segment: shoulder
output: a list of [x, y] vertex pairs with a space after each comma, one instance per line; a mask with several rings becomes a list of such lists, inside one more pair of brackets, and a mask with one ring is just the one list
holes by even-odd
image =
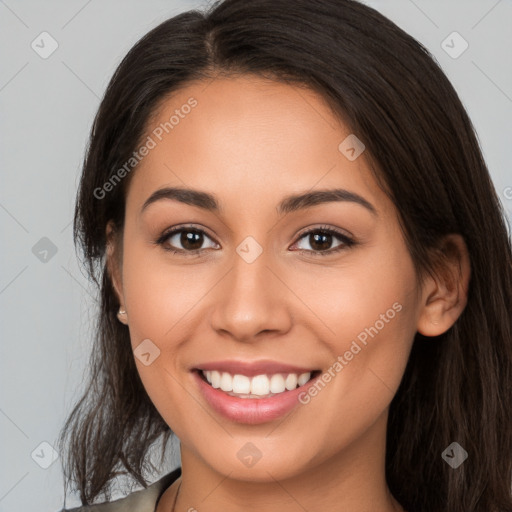
[[146, 488], [141, 490], [136, 491], [124, 497], [111, 502], [91, 505], [87, 505], [70, 509], [63, 509], [57, 512], [128, 512], [134, 510], [141, 512], [154, 512], [158, 500], [164, 492], [181, 474], [181, 466], [173, 471], [167, 474]]

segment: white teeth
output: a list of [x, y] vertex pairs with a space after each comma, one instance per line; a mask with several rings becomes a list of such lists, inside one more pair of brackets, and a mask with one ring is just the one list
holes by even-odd
[[301, 386], [305, 384], [310, 378], [310, 373], [308, 372], [300, 375], [299, 374], [298, 381], [298, 385]]
[[270, 392], [270, 386], [268, 377], [265, 375], [259, 375], [251, 378], [251, 392], [252, 394], [261, 396], [266, 395]]
[[299, 375], [294, 373], [286, 374], [277, 373], [270, 376], [263, 374], [251, 377], [239, 374], [232, 375], [226, 372], [220, 372], [215, 370], [201, 371], [208, 382], [215, 388], [219, 388], [227, 393], [241, 395], [242, 398], [261, 397], [280, 393], [296, 389], [297, 385], [302, 386], [311, 379], [311, 372], [306, 372]]
[[273, 393], [280, 393], [285, 391], [285, 381], [282, 375], [278, 374], [273, 374], [270, 380], [270, 391]]
[[298, 379], [296, 374], [289, 374], [286, 379], [285, 384], [286, 389], [288, 390], [292, 390], [296, 388], [297, 386]]
[[233, 380], [230, 374], [224, 372], [221, 376], [220, 385], [220, 389], [223, 391], [232, 391], [232, 382]]
[[250, 393], [251, 387], [251, 381], [247, 376], [243, 375], [235, 374], [232, 380], [232, 389], [234, 393], [243, 393], [245, 394]]
[[219, 388], [220, 387], [220, 383], [221, 377], [219, 372], [217, 371], [211, 371], [210, 374], [210, 378], [207, 373], [205, 376], [210, 384], [215, 388]]

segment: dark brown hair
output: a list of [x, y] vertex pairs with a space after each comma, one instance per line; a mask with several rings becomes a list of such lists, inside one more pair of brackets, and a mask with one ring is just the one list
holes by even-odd
[[[458, 233], [464, 237], [470, 255], [471, 277], [467, 306], [451, 329], [434, 339], [417, 334], [402, 382], [390, 406], [386, 454], [386, 478], [392, 493], [409, 512], [512, 512], [512, 251], [503, 209], [497, 197], [473, 127], [456, 92], [427, 49], [378, 12], [354, 0], [224, 0], [201, 12], [194, 10], [169, 19], [146, 34], [126, 55], [109, 83], [92, 128], [77, 199], [74, 223], [74, 238], [90, 274], [100, 289], [100, 305], [88, 384], [61, 432], [60, 447], [68, 450], [64, 468], [67, 482], [74, 480], [83, 504], [89, 504], [103, 493], [108, 498], [114, 477], [124, 473], [146, 488], [145, 471], [156, 469], [148, 460], [148, 449], [159, 439], [165, 446], [172, 433], [143, 388], [135, 365], [127, 327], [117, 320], [118, 302], [105, 266], [106, 224], [111, 219], [122, 233], [127, 179], [99, 200], [94, 193], [126, 162], [146, 134], [147, 123], [165, 96], [195, 80], [208, 80], [220, 75], [253, 74], [288, 83], [302, 84], [318, 92], [365, 145], [375, 176], [396, 207], [410, 254], [420, 277], [436, 271], [435, 249], [446, 234]], [[445, 463], [440, 454], [455, 440], [468, 452], [468, 459], [455, 470]]]

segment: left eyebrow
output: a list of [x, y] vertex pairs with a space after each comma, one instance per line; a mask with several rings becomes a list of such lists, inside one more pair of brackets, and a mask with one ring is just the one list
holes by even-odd
[[[338, 188], [313, 191], [287, 196], [281, 201], [277, 208], [278, 215], [283, 215], [292, 212], [312, 207], [323, 203], [332, 202], [352, 202], [361, 205], [374, 215], [378, 216], [376, 208], [371, 203], [361, 196], [353, 192], [343, 189]], [[145, 202], [142, 207], [141, 212], [145, 210], [149, 205], [157, 201], [164, 199], [174, 200], [210, 211], [218, 213], [221, 209], [220, 204], [215, 195], [205, 192], [188, 188], [174, 187], [167, 187], [155, 191]]]
[[343, 189], [338, 188], [334, 189], [326, 189], [303, 193], [296, 195], [291, 195], [284, 198], [277, 208], [278, 214], [281, 215], [325, 203], [330, 202], [339, 202], [344, 201], [349, 202], [353, 202], [362, 206], [371, 212], [374, 216], [378, 216], [376, 208], [371, 203], [361, 196], [356, 193]]

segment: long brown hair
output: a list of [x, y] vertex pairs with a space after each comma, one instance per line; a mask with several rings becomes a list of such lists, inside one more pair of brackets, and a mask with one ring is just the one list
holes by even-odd
[[[97, 283], [101, 297], [87, 387], [63, 427], [59, 441], [61, 450], [67, 450], [64, 468], [67, 483], [74, 481], [84, 505], [103, 495], [108, 499], [115, 476], [124, 474], [146, 487], [145, 472], [155, 470], [148, 457], [149, 448], [160, 439], [164, 449], [172, 432], [153, 405], [143, 387], [135, 366], [127, 327], [117, 320], [118, 302], [105, 266], [106, 224], [111, 219], [122, 233], [127, 179], [100, 199], [97, 192], [128, 160], [144, 136], [148, 120], [164, 97], [195, 79], [210, 79], [219, 74], [256, 74], [284, 82], [302, 83], [320, 93], [349, 127], [364, 141], [376, 178], [396, 206], [410, 255], [420, 276], [437, 271], [433, 249], [446, 234], [461, 233], [467, 245], [472, 269], [467, 307], [450, 330], [434, 339], [417, 334], [402, 382], [390, 406], [387, 435], [386, 476], [390, 490], [407, 511], [422, 512], [512, 511], [512, 251], [503, 209], [496, 194], [470, 119], [450, 82], [427, 50], [418, 42], [372, 8], [352, 0], [224, 0], [202, 12], [194, 10], [169, 19], [146, 34], [127, 54], [109, 83], [93, 125], [78, 192], [74, 223], [74, 239], [92, 279]], [[455, 440], [468, 452], [468, 459], [456, 469], [445, 463], [440, 454]]]

